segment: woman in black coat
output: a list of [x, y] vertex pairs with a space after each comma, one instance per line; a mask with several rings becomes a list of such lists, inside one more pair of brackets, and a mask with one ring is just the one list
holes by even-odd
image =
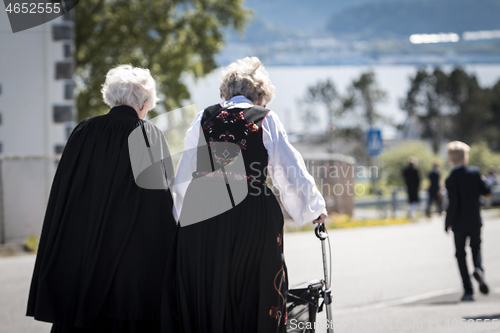
[[[73, 131], [62, 154], [53, 183], [45, 216], [29, 297], [27, 314], [39, 320], [53, 323], [52, 333], [88, 332], [96, 333], [129, 332], [158, 332], [160, 328], [160, 311], [162, 286], [165, 272], [172, 274], [166, 267], [167, 258], [175, 235], [176, 223], [172, 214], [173, 200], [164, 180], [165, 186], [156, 190], [144, 189], [135, 184], [139, 175], [130, 159], [129, 146], [136, 149], [142, 145], [147, 154], [146, 137], [149, 145], [161, 149], [164, 156], [168, 156], [168, 148], [161, 132], [154, 126], [143, 119], [156, 103], [155, 83], [148, 70], [123, 64], [109, 71], [102, 92], [106, 103], [112, 107], [108, 114], [83, 120]], [[173, 169], [166, 159], [161, 162], [166, 178], [172, 177]], [[143, 135], [140, 142], [131, 142], [131, 132], [138, 129]]]

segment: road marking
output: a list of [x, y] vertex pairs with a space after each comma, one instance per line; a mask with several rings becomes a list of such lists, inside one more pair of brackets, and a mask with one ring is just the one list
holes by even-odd
[[[447, 289], [439, 290], [402, 298], [393, 300], [386, 301], [370, 304], [360, 306], [347, 309], [337, 310], [332, 310], [336, 314], [343, 314], [363, 311], [379, 309], [389, 307], [402, 305], [411, 303], [435, 297], [443, 296], [462, 292], [462, 288], [449, 288]], [[500, 293], [500, 288], [491, 289], [491, 293]]]

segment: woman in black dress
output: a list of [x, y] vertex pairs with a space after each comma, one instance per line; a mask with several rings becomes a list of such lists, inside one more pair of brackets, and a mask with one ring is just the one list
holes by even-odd
[[176, 195], [176, 210], [180, 212], [176, 260], [177, 317], [181, 332], [242, 333], [284, 332], [287, 319], [286, 300], [288, 285], [287, 271], [283, 255], [283, 216], [278, 201], [266, 184], [268, 170], [284, 206], [299, 225], [313, 221], [322, 222], [326, 216], [325, 203], [306, 167], [300, 154], [290, 145], [283, 127], [276, 114], [262, 106], [270, 102], [274, 95], [274, 89], [264, 68], [258, 59], [254, 57], [240, 60], [227, 67], [223, 73], [220, 93], [225, 102], [208, 107], [197, 115], [186, 135], [184, 153], [179, 164], [174, 191]]
[[[163, 149], [163, 156], [168, 156], [168, 149], [162, 133], [149, 122], [142, 120], [156, 104], [155, 83], [148, 70], [125, 65], [113, 69], [108, 72], [103, 90], [104, 101], [112, 107], [108, 114], [83, 120], [73, 131], [62, 154], [53, 183], [45, 216], [29, 297], [27, 314], [39, 320], [53, 323], [52, 333], [145, 333], [160, 332], [160, 317], [161, 295], [167, 258], [175, 237], [176, 222], [172, 214], [173, 200], [166, 186], [158, 190], [150, 190], [137, 187], [135, 180], [138, 175], [130, 159], [129, 146], [141, 146], [148, 156], [143, 134], [147, 136], [150, 146]], [[173, 169], [166, 159], [161, 162], [166, 174], [173, 178]], [[130, 135], [137, 128], [140, 132], [142, 141], [134, 143]]]

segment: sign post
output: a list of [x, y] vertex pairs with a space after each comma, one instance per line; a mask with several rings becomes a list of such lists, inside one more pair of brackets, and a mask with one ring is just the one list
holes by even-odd
[[[380, 194], [377, 188], [376, 183], [378, 179], [378, 175], [379, 169], [378, 160], [377, 156], [381, 154], [383, 148], [382, 131], [378, 128], [370, 128], [367, 132], [366, 151], [367, 155], [371, 158], [369, 160], [370, 164], [368, 168], [370, 170], [372, 181], [372, 189], [373, 193], [378, 195], [380, 201]], [[376, 170], [376, 175], [371, 173], [370, 165], [375, 165], [377, 169]]]
[[382, 134], [380, 129], [376, 128], [370, 128], [367, 133], [367, 140], [366, 147], [367, 155], [371, 157], [377, 156], [381, 154], [383, 147]]

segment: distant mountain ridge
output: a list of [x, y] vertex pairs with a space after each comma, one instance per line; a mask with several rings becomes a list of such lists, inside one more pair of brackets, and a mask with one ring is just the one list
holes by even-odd
[[[462, 32], [467, 31], [500, 29], [500, 0], [342, 0], [247, 0], [244, 5], [254, 11], [254, 20], [247, 25], [244, 39], [249, 42], [284, 40], [288, 38], [295, 38], [306, 35], [314, 36], [327, 34], [336, 37], [344, 37], [350, 39], [362, 39], [406, 37], [414, 33]], [[238, 38], [233, 34], [230, 38], [233, 40]]]
[[254, 19], [246, 25], [244, 38], [230, 31], [226, 32], [227, 45], [218, 57], [217, 62], [222, 65], [227, 65], [236, 58], [251, 55], [259, 56], [267, 64], [278, 66], [408, 64], [419, 66], [429, 64], [500, 63], [500, 39], [487, 39], [476, 41], [469, 41], [462, 39], [457, 43], [412, 44], [409, 39], [411, 34], [448, 33], [452, 32], [461, 35], [464, 31], [500, 30], [500, 0], [314, 0], [310, 1], [298, 0], [247, 0], [245, 6], [255, 11]]
[[429, 33], [454, 32], [460, 34], [466, 31], [491, 30], [500, 29], [500, 0], [421, 0], [417, 1], [380, 2], [361, 5], [350, 8], [332, 16], [327, 26], [327, 30], [335, 36], [348, 37], [355, 39], [366, 39], [400, 37], [406, 37], [412, 34], [423, 33]]
[[[359, 5], [374, 4], [381, 2], [383, 0], [288, 0], [246, 0], [244, 4], [246, 7], [254, 10], [257, 18], [264, 20], [276, 25], [307, 31], [313, 32], [324, 30], [329, 18], [342, 11]], [[417, 2], [420, 0], [392, 0], [398, 2]]]

